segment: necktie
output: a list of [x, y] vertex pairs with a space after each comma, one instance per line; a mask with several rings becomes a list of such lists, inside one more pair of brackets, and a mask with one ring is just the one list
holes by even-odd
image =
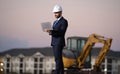
[[57, 24], [58, 20], [56, 20], [53, 25], [53, 27]]

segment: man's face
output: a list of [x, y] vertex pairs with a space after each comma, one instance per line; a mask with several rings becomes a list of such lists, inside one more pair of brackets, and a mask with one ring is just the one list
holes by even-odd
[[55, 18], [59, 18], [62, 14], [62, 12], [54, 12]]

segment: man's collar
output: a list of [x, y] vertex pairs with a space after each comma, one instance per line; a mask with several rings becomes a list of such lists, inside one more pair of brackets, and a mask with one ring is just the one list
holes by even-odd
[[63, 17], [61, 16], [58, 18], [57, 19], [58, 21]]

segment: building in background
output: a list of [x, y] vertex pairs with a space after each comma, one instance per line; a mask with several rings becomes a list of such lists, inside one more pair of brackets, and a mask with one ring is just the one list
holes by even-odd
[[5, 74], [12, 73], [10, 72], [21, 74], [25, 73], [32, 74], [37, 74], [50, 73], [54, 67], [54, 61], [53, 54], [51, 48], [31, 48], [29, 49], [13, 49], [0, 53], [0, 56], [3, 60], [4, 66], [4, 70]]
[[1, 56], [0, 58], [0, 74], [3, 74], [4, 70], [3, 66], [4, 68], [3, 59]]
[[[44, 48], [24, 48], [26, 49], [21, 48], [17, 49], [13, 49], [6, 51], [0, 53], [0, 57], [3, 59], [4, 69], [5, 74], [12, 72], [19, 74], [27, 73], [30, 74], [44, 74], [51, 73], [51, 71], [55, 68], [55, 64], [53, 55], [52, 48], [48, 47]], [[101, 65], [102, 71], [106, 72], [104, 73], [107, 74], [120, 74], [120, 52], [117, 52], [110, 50], [107, 55], [106, 55], [104, 60], [102, 64]], [[94, 65], [95, 60], [100, 50], [100, 48], [93, 48], [92, 52], [91, 53], [91, 64]]]

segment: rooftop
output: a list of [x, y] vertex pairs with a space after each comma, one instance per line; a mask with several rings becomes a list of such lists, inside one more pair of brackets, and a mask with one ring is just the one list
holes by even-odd
[[21, 54], [23, 54], [25, 56], [31, 56], [38, 52], [39, 52], [45, 56], [53, 56], [52, 48], [50, 47], [46, 47], [42, 48], [17, 48], [8, 50], [0, 53], [0, 56], [6, 56], [4, 55], [8, 54], [12, 56], [17, 56]]
[[[17, 48], [8, 50], [0, 53], [0, 56], [6, 56], [4, 55], [9, 54], [11, 56], [17, 56], [21, 54], [23, 54], [25, 56], [31, 56], [38, 52], [40, 52], [42, 55], [47, 56], [53, 56], [53, 51], [51, 47], [44, 47], [42, 48]], [[112, 50], [108, 51], [109, 52], [105, 55], [108, 57], [115, 58], [120, 58], [120, 51], [113, 51]], [[100, 51], [101, 48], [93, 48], [92, 52], [91, 50], [91, 55], [93, 56], [97, 56]]]

